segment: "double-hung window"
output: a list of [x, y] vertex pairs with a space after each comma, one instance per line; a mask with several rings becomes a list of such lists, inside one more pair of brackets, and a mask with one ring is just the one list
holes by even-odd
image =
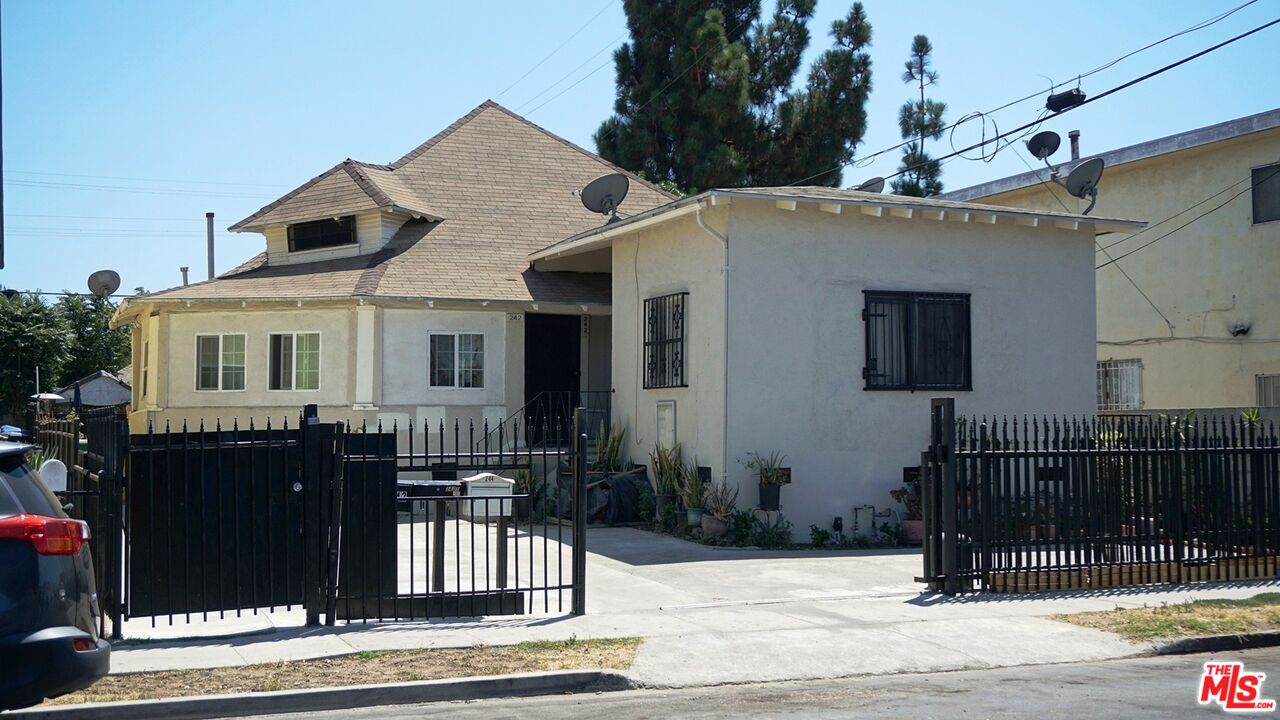
[[[196, 391], [239, 391], [245, 389], [245, 354], [246, 342], [244, 334], [224, 334], [220, 335], [197, 335], [196, 340]], [[144, 366], [144, 386], [146, 383], [146, 370]]]
[[485, 336], [481, 333], [453, 333], [431, 332], [429, 336], [429, 383], [430, 387], [447, 388], [480, 389], [484, 387], [485, 349]]
[[278, 333], [269, 335], [269, 390], [318, 390], [320, 386], [320, 334], [312, 332]]
[[685, 362], [686, 303], [688, 296], [687, 291], [644, 300], [645, 323], [644, 328], [644, 389], [686, 387]]
[[970, 295], [966, 294], [882, 291], [864, 291], [865, 305], [863, 312], [866, 346], [863, 376], [866, 390], [971, 389]]

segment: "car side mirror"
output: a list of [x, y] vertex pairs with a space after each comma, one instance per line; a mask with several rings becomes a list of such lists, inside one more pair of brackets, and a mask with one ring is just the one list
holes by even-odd
[[57, 493], [65, 493], [67, 490], [67, 468], [64, 463], [56, 459], [51, 459], [46, 461], [39, 467], [38, 472], [41, 478], [50, 491]]

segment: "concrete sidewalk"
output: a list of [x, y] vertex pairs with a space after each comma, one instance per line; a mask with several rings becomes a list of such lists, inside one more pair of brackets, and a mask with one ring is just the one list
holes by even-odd
[[[937, 671], [1106, 659], [1138, 654], [1148, 650], [1106, 633], [1043, 619], [1050, 614], [1180, 602], [1204, 597], [1244, 597], [1280, 587], [1276, 582], [1067, 593], [949, 598], [924, 594], [911, 578], [921, 567], [917, 551], [773, 552], [711, 548], [637, 530], [619, 528], [590, 530], [587, 616], [544, 615], [303, 628], [301, 612], [251, 616], [186, 626], [135, 620], [126, 626], [126, 638], [150, 640], [118, 646], [113, 655], [113, 672], [215, 667], [303, 659], [370, 650], [513, 644], [527, 640], [637, 636], [647, 638], [629, 675], [637, 683], [658, 688], [738, 682], [828, 678], [854, 675]], [[195, 634], [242, 634], [226, 638], [172, 639]]]

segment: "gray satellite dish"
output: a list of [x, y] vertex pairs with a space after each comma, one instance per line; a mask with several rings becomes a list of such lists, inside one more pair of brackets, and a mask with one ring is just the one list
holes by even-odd
[[1093, 208], [1096, 203], [1098, 193], [1097, 186], [1105, 166], [1103, 160], [1099, 158], [1093, 158], [1077, 165], [1068, 175], [1065, 186], [1069, 194], [1080, 199], [1088, 197], [1092, 200], [1082, 214], [1088, 214]]
[[1034, 135], [1026, 144], [1029, 152], [1038, 159], [1045, 160], [1056, 152], [1061, 143], [1061, 138], [1056, 132], [1050, 131], [1043, 131]]
[[877, 176], [869, 179], [858, 185], [854, 189], [858, 191], [873, 193], [878, 193], [882, 192], [885, 185], [885, 178]]
[[593, 213], [611, 215], [609, 222], [614, 222], [618, 220], [617, 209], [625, 198], [629, 189], [629, 179], [621, 173], [614, 173], [596, 178], [580, 191], [580, 199], [584, 206]]
[[94, 295], [100, 297], [106, 297], [116, 292], [120, 286], [121, 279], [118, 273], [112, 270], [100, 270], [91, 274], [88, 279], [88, 289]]

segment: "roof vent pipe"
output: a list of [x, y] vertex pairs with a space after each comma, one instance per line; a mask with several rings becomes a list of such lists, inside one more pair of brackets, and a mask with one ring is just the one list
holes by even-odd
[[207, 247], [208, 279], [213, 280], [215, 275], [214, 256], [214, 212], [206, 212]]
[[1070, 130], [1068, 134], [1070, 140], [1071, 156], [1072, 161], [1078, 160], [1080, 156], [1079, 147], [1080, 130]]
[[180, 270], [182, 277], [182, 284], [185, 288], [189, 283], [188, 276], [189, 266], [181, 266]]

